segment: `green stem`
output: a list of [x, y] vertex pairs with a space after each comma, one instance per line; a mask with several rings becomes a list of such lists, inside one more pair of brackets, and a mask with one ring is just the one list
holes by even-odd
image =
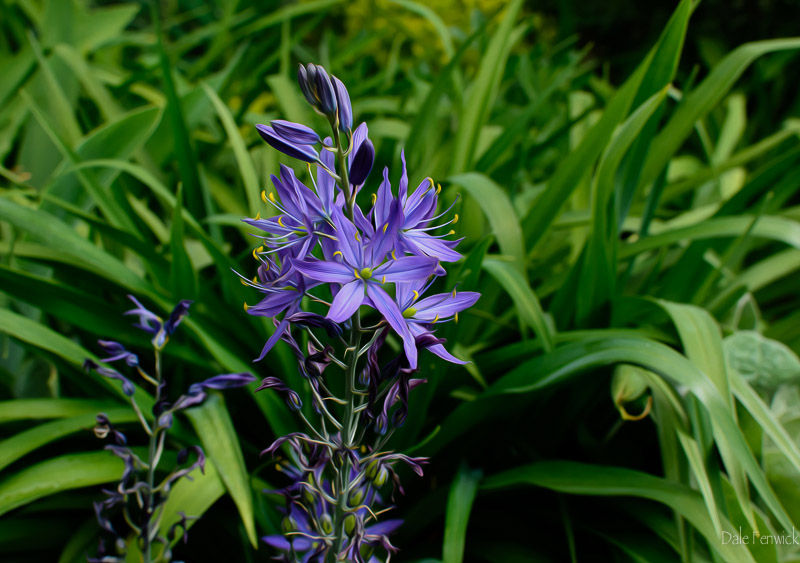
[[[155, 473], [157, 462], [156, 454], [158, 447], [158, 436], [159, 432], [157, 420], [153, 424], [153, 429], [150, 435], [148, 455], [148, 475], [146, 500], [143, 531], [144, 534], [142, 552], [144, 563], [152, 563], [151, 544], [151, 522], [154, 512], [153, 508], [154, 496], [153, 490], [154, 486]], [[155, 352], [155, 372], [157, 384], [156, 387], [155, 400], [157, 404], [160, 400], [161, 364], [160, 352], [156, 347]]]

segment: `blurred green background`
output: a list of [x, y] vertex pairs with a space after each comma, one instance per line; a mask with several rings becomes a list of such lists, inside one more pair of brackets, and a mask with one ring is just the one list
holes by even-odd
[[[259, 197], [283, 158], [261, 141], [252, 125], [280, 117], [323, 128], [302, 98], [294, 78], [298, 62], [321, 64], [348, 85], [357, 122], [366, 120], [378, 154], [369, 191], [384, 164], [396, 184], [404, 148], [413, 186], [428, 175], [444, 185], [443, 201], [456, 199], [465, 260], [452, 266], [448, 282], [484, 295], [458, 324], [438, 330], [455, 354], [473, 361], [466, 367], [444, 365], [427, 354], [420, 367], [430, 383], [412, 393], [409, 420], [390, 445], [397, 450], [432, 457], [423, 479], [408, 474], [394, 514], [407, 521], [395, 539], [401, 561], [800, 561], [793, 546], [724, 544], [721, 533], [741, 528], [774, 535], [800, 522], [800, 360], [800, 195], [800, 61], [795, 34], [798, 8], [793, 0], [646, 2], [380, 0], [95, 2], [88, 0], [0, 0], [0, 438], [0, 560], [79, 562], [94, 551], [99, 533], [90, 504], [123, 468], [89, 431], [99, 409], [126, 418], [119, 388], [79, 368], [85, 357], [96, 358], [97, 338], [112, 338], [145, 355], [149, 340], [123, 317], [129, 292], [163, 315], [181, 298], [195, 299], [192, 312], [166, 350], [165, 365], [176, 390], [216, 373], [251, 370], [258, 376], [277, 375], [303, 390], [290, 350], [278, 345], [268, 361], [251, 365], [272, 330], [271, 322], [244, 314], [241, 303], [259, 299], [230, 270], [253, 275], [252, 238], [240, 218], [270, 213]], [[177, 486], [164, 527], [177, 520], [176, 509], [203, 516], [174, 554], [187, 561], [258, 561], [273, 556], [255, 537], [276, 532], [281, 518], [263, 491], [282, 479], [257, 452], [299, 424], [277, 397], [240, 390], [216, 398], [178, 422], [173, 446], [201, 443], [209, 456], [208, 475]]]

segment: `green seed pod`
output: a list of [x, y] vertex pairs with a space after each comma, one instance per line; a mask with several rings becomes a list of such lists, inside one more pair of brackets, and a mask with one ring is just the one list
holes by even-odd
[[281, 527], [284, 533], [287, 533], [296, 531], [299, 529], [296, 520], [292, 516], [288, 516], [283, 519], [281, 523]]
[[379, 474], [377, 476], [373, 481], [376, 487], [379, 488], [383, 486], [388, 480], [389, 472], [386, 467], [382, 467]]
[[365, 491], [362, 487], [350, 493], [349, 500], [351, 506], [355, 507], [361, 505], [364, 499], [365, 495]]
[[317, 499], [314, 493], [308, 488], [304, 486], [302, 494], [304, 500], [308, 506], [312, 506], [316, 503]]
[[323, 514], [320, 519], [320, 523], [322, 527], [323, 532], [328, 535], [333, 534], [333, 523], [331, 517], [327, 514]]
[[370, 480], [374, 480], [377, 474], [378, 470], [378, 461], [379, 460], [375, 459], [368, 464], [365, 471], [365, 476]]
[[344, 523], [345, 530], [348, 535], [352, 535], [356, 525], [356, 517], [354, 514], [350, 514], [345, 518]]

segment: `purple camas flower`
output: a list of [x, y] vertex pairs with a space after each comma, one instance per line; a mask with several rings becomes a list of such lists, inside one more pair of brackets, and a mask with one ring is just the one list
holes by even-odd
[[[446, 361], [465, 364], [449, 352], [434, 332], [440, 323], [458, 320], [458, 314], [478, 301], [479, 294], [467, 291], [423, 295], [447, 273], [441, 264], [461, 260], [449, 226], [458, 222], [451, 206], [438, 213], [440, 187], [429, 177], [409, 194], [405, 155], [397, 194], [393, 193], [387, 168], [369, 207], [361, 207], [361, 192], [369, 187], [376, 154], [365, 122], [354, 129], [350, 96], [343, 83], [320, 66], [311, 64], [298, 68], [298, 80], [304, 97], [331, 125], [331, 137], [323, 137], [304, 125], [280, 120], [256, 126], [263, 139], [279, 151], [308, 164], [310, 188], [288, 167], [281, 165], [280, 177], [272, 176], [274, 191], [261, 198], [276, 211], [267, 218], [243, 219], [257, 230], [261, 245], [252, 252], [259, 264], [255, 278], [240, 275], [242, 282], [264, 294], [258, 305], [244, 305], [248, 314], [271, 317], [276, 328], [256, 360], [261, 360], [280, 339], [293, 350], [319, 424], [306, 419], [300, 394], [274, 375], [264, 378], [258, 389], [280, 392], [311, 433], [295, 432], [279, 438], [261, 454], [278, 456], [278, 449], [288, 451], [290, 460], [278, 457], [278, 466], [292, 483], [280, 491], [287, 500], [282, 535], [263, 538], [268, 544], [284, 552], [282, 561], [351, 561], [375, 563], [395, 551], [387, 536], [401, 524], [398, 519], [378, 521], [377, 515], [386, 510], [381, 489], [389, 483], [402, 492], [393, 464], [401, 460], [421, 475], [423, 461], [383, 450], [394, 429], [403, 424], [409, 410], [409, 393], [427, 380], [411, 376], [419, 369], [418, 349], [425, 349]], [[345, 397], [330, 392], [341, 384], [326, 385], [330, 365], [345, 371]], [[387, 354], [387, 341], [402, 343], [402, 351], [382, 364], [379, 356]], [[295, 338], [297, 330], [307, 333], [307, 344], [301, 346]], [[369, 326], [362, 325], [362, 317], [376, 320]]]

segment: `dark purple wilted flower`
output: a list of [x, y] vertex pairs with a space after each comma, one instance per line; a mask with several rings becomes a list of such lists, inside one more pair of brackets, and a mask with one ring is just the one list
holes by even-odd
[[134, 326], [154, 335], [152, 342], [156, 348], [161, 349], [187, 314], [192, 301], [188, 300], [183, 300], [178, 303], [171, 313], [166, 323], [158, 316], [147, 309], [132, 295], [127, 296], [138, 307], [124, 313], [126, 315], [137, 315], [140, 321]]

